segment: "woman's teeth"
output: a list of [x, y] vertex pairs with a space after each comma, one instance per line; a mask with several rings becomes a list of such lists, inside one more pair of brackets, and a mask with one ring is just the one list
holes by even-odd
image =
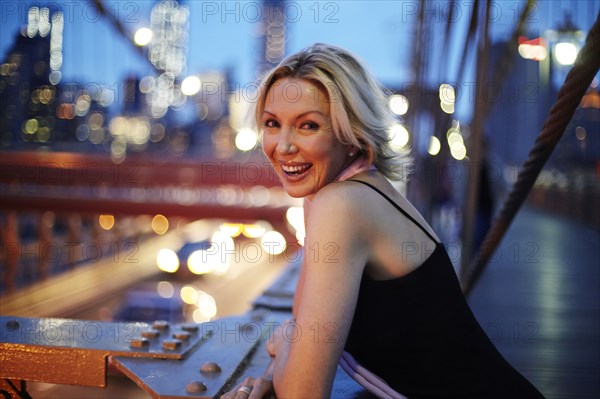
[[300, 174], [304, 172], [309, 169], [312, 165], [313, 164], [306, 164], [302, 165], [283, 165], [281, 166], [283, 171], [288, 174], [293, 174], [295, 175]]

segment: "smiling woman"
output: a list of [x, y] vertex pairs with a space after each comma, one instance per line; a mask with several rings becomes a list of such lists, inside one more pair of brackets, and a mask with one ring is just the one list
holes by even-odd
[[337, 47], [317, 44], [286, 59], [264, 77], [256, 106], [255, 118], [262, 132], [263, 150], [290, 196], [304, 198], [305, 247], [310, 249], [304, 255], [294, 299], [293, 317], [274, 331], [266, 345], [272, 361], [262, 377], [247, 379], [221, 398], [262, 398], [274, 394], [279, 398], [322, 398], [330, 396], [338, 364], [369, 391], [381, 398], [427, 397], [536, 398], [542, 395], [499, 354], [478, 323], [463, 296], [450, 259], [442, 243], [415, 208], [387, 180], [399, 177], [404, 156], [394, 153], [390, 144], [390, 130], [394, 121], [383, 90], [352, 54]]

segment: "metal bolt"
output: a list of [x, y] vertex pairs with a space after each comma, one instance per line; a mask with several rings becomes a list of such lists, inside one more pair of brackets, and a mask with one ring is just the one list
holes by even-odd
[[156, 330], [147, 330], [141, 332], [142, 337], [149, 338], [157, 338], [160, 334], [160, 332]]
[[181, 326], [181, 329], [188, 332], [192, 332], [194, 333], [198, 331], [198, 326], [193, 324], [185, 324]]
[[17, 329], [21, 326], [20, 325], [19, 321], [15, 320], [10, 320], [6, 322], [6, 328], [10, 329], [12, 330]]
[[203, 382], [195, 380], [190, 382], [186, 385], [186, 391], [192, 393], [203, 392], [207, 390], [206, 386]]
[[221, 368], [218, 364], [214, 362], [209, 361], [205, 363], [200, 367], [200, 372], [205, 373], [217, 373], [221, 372]]
[[171, 350], [175, 350], [181, 347], [181, 341], [177, 339], [165, 339], [164, 341], [163, 339], [162, 345], [163, 349]]
[[159, 320], [160, 321], [155, 321], [152, 326], [154, 329], [159, 330], [165, 330], [169, 329], [169, 324], [167, 321]]
[[139, 348], [145, 347], [149, 345], [149, 340], [145, 338], [135, 338], [129, 340], [130, 347]]
[[186, 332], [176, 332], [172, 334], [172, 336], [173, 338], [178, 339], [184, 341], [188, 340], [190, 337], [190, 333]]

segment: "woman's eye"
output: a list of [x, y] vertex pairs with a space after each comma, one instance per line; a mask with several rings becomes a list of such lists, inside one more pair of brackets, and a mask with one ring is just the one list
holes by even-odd
[[273, 128], [278, 127], [278, 123], [274, 119], [271, 119], [264, 121], [263, 125], [267, 128]]
[[301, 125], [302, 130], [303, 129], [312, 130], [317, 130], [319, 129], [319, 125], [317, 123], [313, 122], [306, 122]]

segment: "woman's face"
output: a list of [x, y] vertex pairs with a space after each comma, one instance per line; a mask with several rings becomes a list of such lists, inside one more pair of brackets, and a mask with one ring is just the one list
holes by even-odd
[[262, 144], [264, 152], [279, 176], [287, 193], [293, 197], [312, 197], [320, 188], [332, 182], [343, 169], [350, 163], [351, 159], [348, 155], [350, 148], [337, 140], [332, 128], [329, 103], [327, 93], [323, 88], [307, 80], [288, 78], [281, 78], [274, 83], [267, 94], [262, 119], [263, 135]]

